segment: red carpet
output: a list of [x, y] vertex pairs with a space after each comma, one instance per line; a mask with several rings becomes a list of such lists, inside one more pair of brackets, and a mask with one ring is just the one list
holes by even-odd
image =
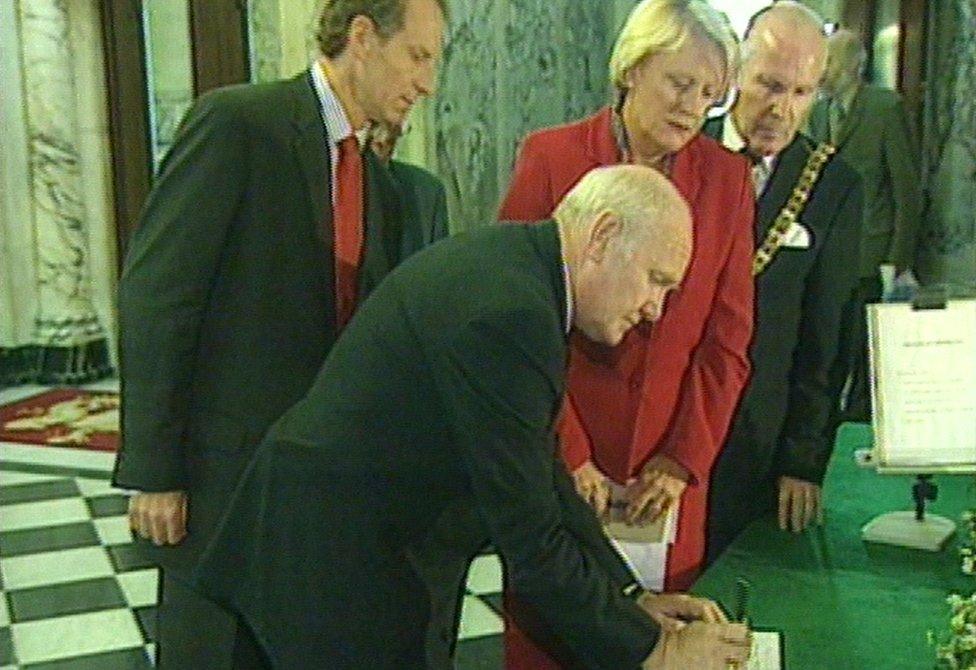
[[119, 441], [118, 408], [120, 398], [116, 392], [93, 392], [66, 388], [52, 390], [0, 407], [0, 441], [86, 449], [113, 452], [117, 450]]

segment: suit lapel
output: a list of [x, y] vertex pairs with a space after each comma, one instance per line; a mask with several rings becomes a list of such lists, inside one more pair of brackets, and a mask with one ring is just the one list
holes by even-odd
[[295, 85], [293, 124], [295, 128], [293, 148], [305, 180], [304, 186], [309, 203], [312, 222], [316, 232], [316, 236], [326, 247], [331, 257], [333, 243], [331, 195], [331, 175], [327, 136], [319, 108], [319, 103], [310, 80], [310, 75], [306, 73], [292, 80]]
[[852, 103], [851, 109], [848, 113], [838, 138], [837, 146], [840, 147], [844, 145], [856, 127], [863, 119], [864, 106], [863, 101], [865, 94], [863, 87], [856, 95]]

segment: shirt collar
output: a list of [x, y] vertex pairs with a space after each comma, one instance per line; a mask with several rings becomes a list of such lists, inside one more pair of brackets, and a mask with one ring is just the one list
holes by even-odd
[[844, 114], [849, 114], [854, 103], [855, 98], [859, 92], [861, 86], [859, 83], [858, 85], [852, 86], [840, 95], [833, 99], [840, 107]]
[[310, 68], [314, 87], [320, 103], [320, 110], [329, 140], [333, 144], [338, 144], [344, 139], [354, 134], [361, 148], [364, 144], [368, 130], [368, 126], [354, 132], [348, 117], [326, 74], [324, 66], [320, 61], [316, 61]]

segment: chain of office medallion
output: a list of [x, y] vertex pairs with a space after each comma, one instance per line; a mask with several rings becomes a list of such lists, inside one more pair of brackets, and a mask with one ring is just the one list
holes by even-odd
[[788, 231], [797, 221], [827, 161], [837, 149], [829, 143], [822, 143], [809, 156], [789, 199], [777, 217], [761, 246], [755, 253], [752, 266], [753, 275], [756, 276], [763, 272], [775, 256], [784, 242]]

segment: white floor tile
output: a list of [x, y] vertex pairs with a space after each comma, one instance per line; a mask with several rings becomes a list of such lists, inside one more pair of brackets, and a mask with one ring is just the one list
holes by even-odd
[[483, 594], [498, 593], [502, 591], [502, 568], [500, 560], [497, 555], [478, 556], [472, 561], [467, 578], [467, 587], [472, 593]]
[[81, 388], [88, 391], [101, 392], [119, 392], [120, 384], [118, 378], [111, 378], [87, 384], [81, 386]]
[[486, 605], [474, 596], [465, 596], [463, 601], [462, 614], [459, 631], [459, 640], [503, 633], [504, 625], [502, 619]]
[[0, 487], [13, 486], [23, 484], [30, 484], [47, 482], [65, 478], [59, 476], [28, 473], [24, 473], [6, 470], [0, 471]]
[[52, 500], [13, 504], [0, 507], [0, 531], [5, 531], [52, 526], [81, 521], [90, 520], [90, 514], [89, 509], [82, 498], [60, 498]]
[[115, 454], [111, 452], [106, 452], [59, 447], [18, 444], [7, 442], [0, 442], [0, 460], [5, 460], [26, 463], [88, 469], [112, 472], [115, 460]]
[[116, 578], [119, 583], [127, 602], [130, 607], [140, 607], [157, 604], [157, 579], [158, 571], [154, 568], [117, 574]]
[[112, 494], [123, 493], [120, 489], [113, 487], [110, 481], [106, 480], [83, 478], [74, 478], [82, 495], [86, 497], [93, 497]]
[[93, 522], [100, 540], [103, 545], [107, 546], [123, 544], [127, 544], [133, 541], [133, 537], [129, 525], [128, 516], [117, 516], [97, 519]]
[[146, 655], [151, 665], [156, 666], [156, 647], [155, 643], [150, 643], [145, 645]]
[[0, 571], [2, 571], [4, 587], [7, 591], [37, 586], [57, 584], [109, 576], [115, 574], [106, 550], [100, 546], [79, 548], [18, 556], [0, 559]]
[[10, 624], [10, 620], [6, 597], [2, 591], [0, 591], [0, 627], [5, 627]]
[[144, 642], [133, 614], [130, 609], [116, 609], [15, 624], [10, 627], [15, 649], [21, 665], [143, 646]]
[[14, 387], [0, 390], [0, 405], [5, 405], [14, 403], [24, 399], [41, 393], [51, 388], [47, 386], [33, 385], [22, 385]]

